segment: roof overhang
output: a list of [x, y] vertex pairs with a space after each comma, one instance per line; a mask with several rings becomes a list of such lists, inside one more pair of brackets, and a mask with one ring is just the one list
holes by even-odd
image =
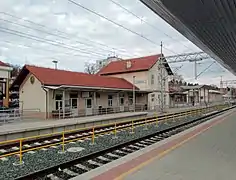
[[9, 66], [1, 66], [0, 64], [0, 70], [3, 71], [9, 71], [9, 72], [13, 70], [13, 68]]
[[222, 92], [214, 90], [209, 90], [209, 93], [216, 94], [224, 94]]
[[236, 53], [236, 38], [235, 19], [233, 14], [234, 9], [231, 7], [235, 7], [234, 1], [210, 0], [206, 1], [198, 0], [178, 0], [178, 2], [171, 0], [140, 0], [154, 12], [164, 19], [168, 23], [183, 35], [218, 62], [227, 69], [235, 75], [236, 75], [236, 65], [235, 61]]
[[[132, 92], [133, 90], [134, 89], [128, 89], [116, 88], [112, 88], [96, 87], [83, 86], [79, 86], [63, 85], [54, 86], [52, 85], [44, 85], [41, 87], [53, 90], [63, 90], [67, 89], [68, 91], [68, 89], [73, 90], [77, 90], [92, 91], [90, 90], [97, 91], [128, 91]], [[134, 90], [140, 92], [141, 92], [140, 90], [136, 89]]]

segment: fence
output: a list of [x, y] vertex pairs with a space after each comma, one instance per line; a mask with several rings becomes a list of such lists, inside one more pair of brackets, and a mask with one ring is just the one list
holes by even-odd
[[4, 109], [0, 110], [0, 125], [2, 124], [18, 122], [22, 120], [23, 119], [30, 119], [39, 118], [39, 117], [41, 113], [39, 109], [27, 109], [21, 110], [18, 108], [14, 108], [10, 109]]
[[[0, 146], [9, 144], [14, 143], [19, 143], [19, 151], [11, 152], [8, 153], [3, 155], [0, 155], [0, 158], [16, 155], [20, 156], [19, 157], [19, 164], [22, 164], [23, 154], [29, 151], [37, 150], [57, 145], [61, 145], [62, 147], [61, 146], [63, 153], [65, 150], [65, 144], [71, 142], [81, 140], [83, 140], [87, 138], [91, 138], [92, 144], [95, 142], [95, 136], [103, 134], [113, 133], [115, 137], [117, 134], [117, 130], [124, 129], [131, 129], [131, 132], [134, 133], [134, 129], [139, 126], [146, 126], [149, 124], [154, 124], [158, 126], [159, 120], [165, 121], [172, 120], [176, 118], [186, 117], [200, 114], [222, 109], [227, 107], [230, 105], [218, 105], [216, 106], [212, 106], [212, 107], [196, 109], [178, 113], [167, 114], [160, 118], [157, 116], [154, 118], [148, 120], [147, 118], [145, 119], [141, 119], [131, 120], [100, 125], [96, 126], [70, 130], [42, 135], [29, 137], [18, 139], [0, 142]], [[37, 147], [26, 148], [23, 148], [23, 143], [27, 141], [43, 138], [49, 137], [53, 137], [54, 136], [59, 136], [61, 137], [59, 142], [52, 143], [44, 145], [41, 145]], [[73, 133], [77, 133], [82, 131], [84, 130], [89, 130], [89, 135], [72, 139], [67, 139], [64, 137], [68, 134]], [[96, 129], [109, 127], [113, 127], [109, 129], [111, 130], [106, 130], [105, 132], [99, 131], [101, 132], [97, 132]]]
[[124, 106], [102, 107], [98, 107], [87, 109], [79, 109], [72, 107], [67, 107], [63, 112], [63, 109], [61, 108], [57, 110], [52, 111], [52, 113], [51, 117], [56, 119], [65, 118], [81, 117], [88, 116], [101, 115], [117, 113], [128, 112], [141, 112], [146, 111], [148, 110], [147, 105], [136, 104], [135, 109], [134, 111], [134, 106]]

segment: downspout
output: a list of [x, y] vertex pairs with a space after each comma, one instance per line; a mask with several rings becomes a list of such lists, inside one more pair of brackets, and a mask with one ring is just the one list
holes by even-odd
[[48, 117], [48, 89], [44, 87], [43, 88], [44, 92], [45, 90], [46, 96], [46, 120]]

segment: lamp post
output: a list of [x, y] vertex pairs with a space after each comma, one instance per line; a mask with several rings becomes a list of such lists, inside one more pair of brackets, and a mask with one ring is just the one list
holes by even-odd
[[57, 68], [58, 61], [56, 60], [51, 61], [54, 63], [55, 67], [56, 70]]
[[136, 105], [135, 98], [135, 76], [133, 76], [133, 101], [134, 111], [135, 113], [135, 103]]

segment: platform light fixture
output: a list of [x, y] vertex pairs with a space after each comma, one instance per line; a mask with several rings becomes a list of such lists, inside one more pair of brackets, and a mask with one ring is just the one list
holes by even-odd
[[56, 60], [51, 61], [54, 63], [55, 67], [56, 70], [57, 68], [58, 61]]

